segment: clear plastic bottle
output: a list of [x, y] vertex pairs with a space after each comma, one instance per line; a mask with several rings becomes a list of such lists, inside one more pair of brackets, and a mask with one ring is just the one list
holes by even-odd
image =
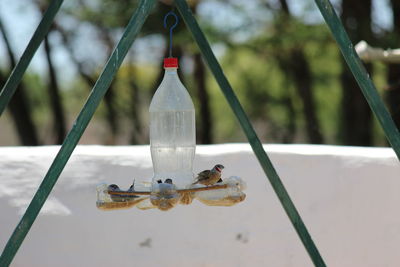
[[178, 63], [176, 58], [166, 58], [164, 61], [165, 74], [163, 79], [152, 99], [149, 110], [150, 112], [150, 135], [151, 153], [154, 171], [153, 186], [156, 186], [158, 180], [164, 181], [168, 178], [172, 179], [174, 184], [179, 188], [183, 188], [192, 183], [194, 179], [193, 170], [193, 162], [195, 154], [195, 111], [193, 103], [189, 94], [181, 82], [177, 74]]

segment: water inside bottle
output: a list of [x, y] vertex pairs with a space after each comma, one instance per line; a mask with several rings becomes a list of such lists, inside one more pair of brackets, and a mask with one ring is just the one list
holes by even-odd
[[151, 152], [155, 177], [154, 180], [160, 179], [163, 181], [170, 177], [176, 185], [180, 187], [190, 184], [193, 180], [193, 162], [195, 154], [195, 131], [194, 110], [184, 110], [182, 111], [173, 111], [151, 112], [150, 136], [151, 144]]

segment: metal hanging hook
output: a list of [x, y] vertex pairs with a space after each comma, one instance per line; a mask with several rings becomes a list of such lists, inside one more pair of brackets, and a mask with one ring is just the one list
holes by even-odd
[[167, 28], [167, 19], [170, 15], [174, 16], [175, 20], [175, 24], [172, 25], [169, 29], [169, 57], [172, 57], [172, 33], [173, 29], [177, 26], [179, 20], [177, 15], [172, 11], [171, 11], [167, 13], [164, 18], [164, 28]]

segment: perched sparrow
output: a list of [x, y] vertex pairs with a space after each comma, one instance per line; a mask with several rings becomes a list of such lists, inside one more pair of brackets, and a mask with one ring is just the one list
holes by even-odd
[[208, 185], [206, 186], [212, 185], [216, 183], [221, 179], [221, 173], [223, 168], [224, 170], [224, 166], [220, 164], [216, 164], [212, 170], [205, 170], [199, 173], [197, 177], [195, 182], [192, 184], [196, 184], [198, 183], [204, 185]]

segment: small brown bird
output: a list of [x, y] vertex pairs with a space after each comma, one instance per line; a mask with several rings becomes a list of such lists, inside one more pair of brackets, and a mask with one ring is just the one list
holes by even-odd
[[223, 168], [224, 170], [224, 166], [220, 164], [216, 164], [212, 170], [205, 170], [199, 173], [197, 177], [195, 182], [192, 184], [197, 184], [197, 183], [208, 186], [217, 183], [221, 178], [221, 173]]

